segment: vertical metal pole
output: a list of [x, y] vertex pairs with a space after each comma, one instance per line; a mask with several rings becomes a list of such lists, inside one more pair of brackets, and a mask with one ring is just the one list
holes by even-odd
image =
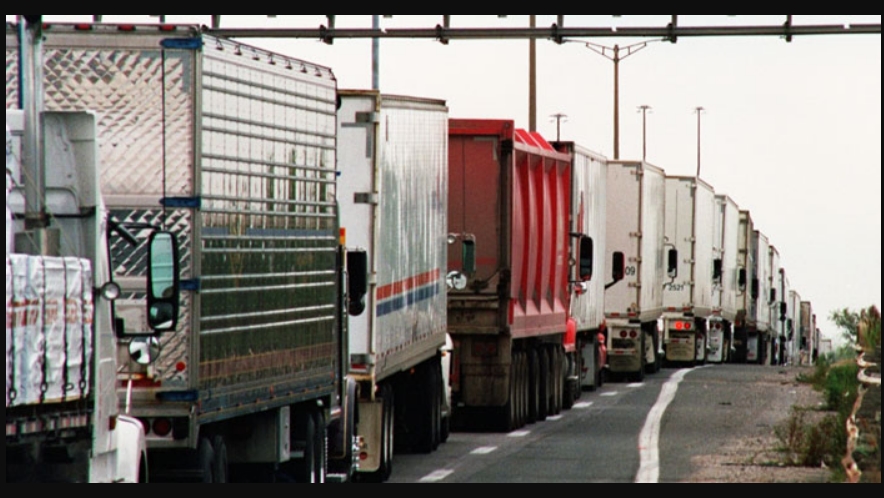
[[[532, 35], [529, 42], [529, 64], [530, 68], [529, 85], [529, 127], [531, 132], [537, 132], [537, 64], [536, 41]], [[536, 28], [536, 15], [530, 15], [530, 28]]]
[[614, 45], [614, 56], [613, 60], [614, 64], [614, 159], [617, 160], [620, 158], [620, 141], [619, 137], [620, 133], [619, 112], [619, 65], [620, 59], [619, 52], [620, 48], [619, 45]]
[[643, 155], [642, 157], [643, 161], [647, 161], [647, 144], [646, 135], [647, 137], [646, 128], [646, 118], [647, 112], [651, 107], [647, 105], [643, 105], [639, 107], [639, 108], [642, 113], [642, 145]]
[[[372, 89], [378, 91], [380, 84], [379, 70], [380, 70], [380, 39], [376, 36], [372, 38]], [[380, 29], [380, 15], [372, 15], [372, 29], [376, 31]]]
[[44, 229], [48, 226], [45, 201], [45, 176], [41, 151], [43, 139], [42, 132], [43, 86], [42, 31], [41, 16], [23, 16], [19, 24], [21, 77], [20, 92], [21, 106], [24, 112], [24, 123], [25, 131], [22, 144], [22, 177], [25, 187], [25, 225], [28, 230]]
[[699, 179], [701, 171], [701, 116], [704, 109], [703, 107], [696, 107], [697, 119], [697, 171], [696, 175]]

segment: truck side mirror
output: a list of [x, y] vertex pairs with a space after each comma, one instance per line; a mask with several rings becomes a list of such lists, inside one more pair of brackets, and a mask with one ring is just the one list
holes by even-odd
[[463, 273], [467, 275], [474, 275], [477, 269], [477, 265], [476, 242], [471, 239], [463, 239], [462, 245]]
[[349, 251], [346, 256], [347, 260], [348, 284], [347, 292], [348, 296], [348, 313], [352, 316], [360, 316], [366, 310], [366, 296], [368, 292], [368, 256], [366, 251]]
[[614, 282], [619, 282], [625, 278], [625, 256], [623, 252], [613, 252], [613, 271], [612, 276]]
[[148, 325], [157, 333], [173, 331], [177, 326], [180, 302], [179, 274], [180, 270], [177, 240], [173, 234], [168, 232], [157, 231], [151, 235], [148, 248], [148, 282], [147, 289]]
[[769, 299], [769, 304], [773, 305], [777, 300], [777, 294], [776, 289], [771, 289]]
[[780, 321], [786, 321], [788, 310], [788, 304], [785, 302], [781, 302], [780, 305]]
[[677, 278], [678, 274], [678, 251], [675, 249], [670, 249], [668, 253], [668, 268], [667, 272], [668, 276], [672, 279]]
[[753, 300], [757, 301], [760, 296], [760, 283], [759, 279], [755, 278], [752, 280], [751, 287], [751, 296]]
[[579, 280], [583, 282], [591, 281], [593, 276], [594, 258], [594, 242], [592, 238], [584, 236], [580, 238], [579, 251]]
[[745, 268], [741, 268], [738, 273], [738, 285], [740, 292], [745, 292], [747, 287], [747, 272]]
[[717, 284], [721, 284], [723, 279], [723, 262], [721, 258], [713, 260], [713, 282]]

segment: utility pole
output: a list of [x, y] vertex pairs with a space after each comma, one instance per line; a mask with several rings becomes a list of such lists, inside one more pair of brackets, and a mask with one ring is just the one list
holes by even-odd
[[[622, 47], [618, 45], [610, 47], [587, 42], [585, 46], [590, 49], [614, 62], [614, 160], [620, 159], [619, 134], [619, 63], [624, 59], [646, 47], [649, 42], [642, 42]], [[621, 55], [622, 51], [626, 55]]]
[[567, 121], [567, 115], [562, 113], [558, 113], [551, 116], [556, 122], [556, 127], [557, 131], [556, 136], [556, 140], [557, 142], [561, 141], [561, 124], [562, 120]]
[[[529, 84], [529, 129], [532, 133], [537, 131], [537, 61], [536, 40], [532, 37], [529, 42], [529, 63], [530, 67]], [[536, 28], [536, 15], [530, 15], [530, 28]]]
[[[380, 84], [380, 41], [378, 37], [374, 37], [372, 40], [372, 89], [376, 91], [379, 90]], [[372, 28], [376, 33], [380, 28], [380, 15], [372, 15]]]
[[705, 109], [701, 106], [694, 109], [697, 115], [697, 173], [696, 175], [698, 179], [700, 178], [701, 168], [701, 115]]
[[646, 121], [646, 116], [648, 111], [652, 108], [648, 105], [643, 105], [638, 108], [642, 115], [642, 146], [643, 154], [642, 158], [645, 162], [647, 158]]

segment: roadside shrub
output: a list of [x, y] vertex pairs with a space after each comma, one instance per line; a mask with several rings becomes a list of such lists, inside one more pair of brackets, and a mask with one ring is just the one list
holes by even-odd
[[785, 457], [785, 464], [790, 466], [811, 467], [817, 468], [823, 464], [830, 468], [839, 467], [847, 445], [847, 436], [846, 425], [837, 414], [830, 414], [821, 418], [815, 417], [816, 422], [810, 418], [807, 409], [795, 407], [790, 417], [784, 422], [775, 428], [775, 434], [780, 443], [780, 448]]
[[849, 362], [841, 362], [831, 367], [826, 377], [824, 393], [828, 409], [837, 412], [845, 422], [852, 412], [859, 393], [859, 383], [858, 378], [859, 368], [855, 361]]

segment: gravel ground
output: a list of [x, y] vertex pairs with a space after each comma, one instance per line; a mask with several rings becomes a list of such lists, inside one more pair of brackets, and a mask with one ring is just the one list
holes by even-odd
[[[784, 464], [785, 456], [776, 449], [781, 445], [772, 428], [759, 428], [757, 433], [742, 435], [731, 440], [715, 455], [704, 455], [695, 457], [694, 462], [698, 470], [685, 482], [692, 483], [832, 483], [833, 469], [792, 467]], [[818, 407], [823, 400], [821, 393], [816, 392], [810, 385], [797, 382], [796, 378], [803, 373], [811, 374], [813, 369], [793, 367], [768, 368], [771, 382], [779, 381], [784, 394], [797, 392], [794, 406], [805, 407]], [[770, 414], [784, 422], [789, 419], [790, 413]], [[777, 409], [772, 403], [771, 410]]]

